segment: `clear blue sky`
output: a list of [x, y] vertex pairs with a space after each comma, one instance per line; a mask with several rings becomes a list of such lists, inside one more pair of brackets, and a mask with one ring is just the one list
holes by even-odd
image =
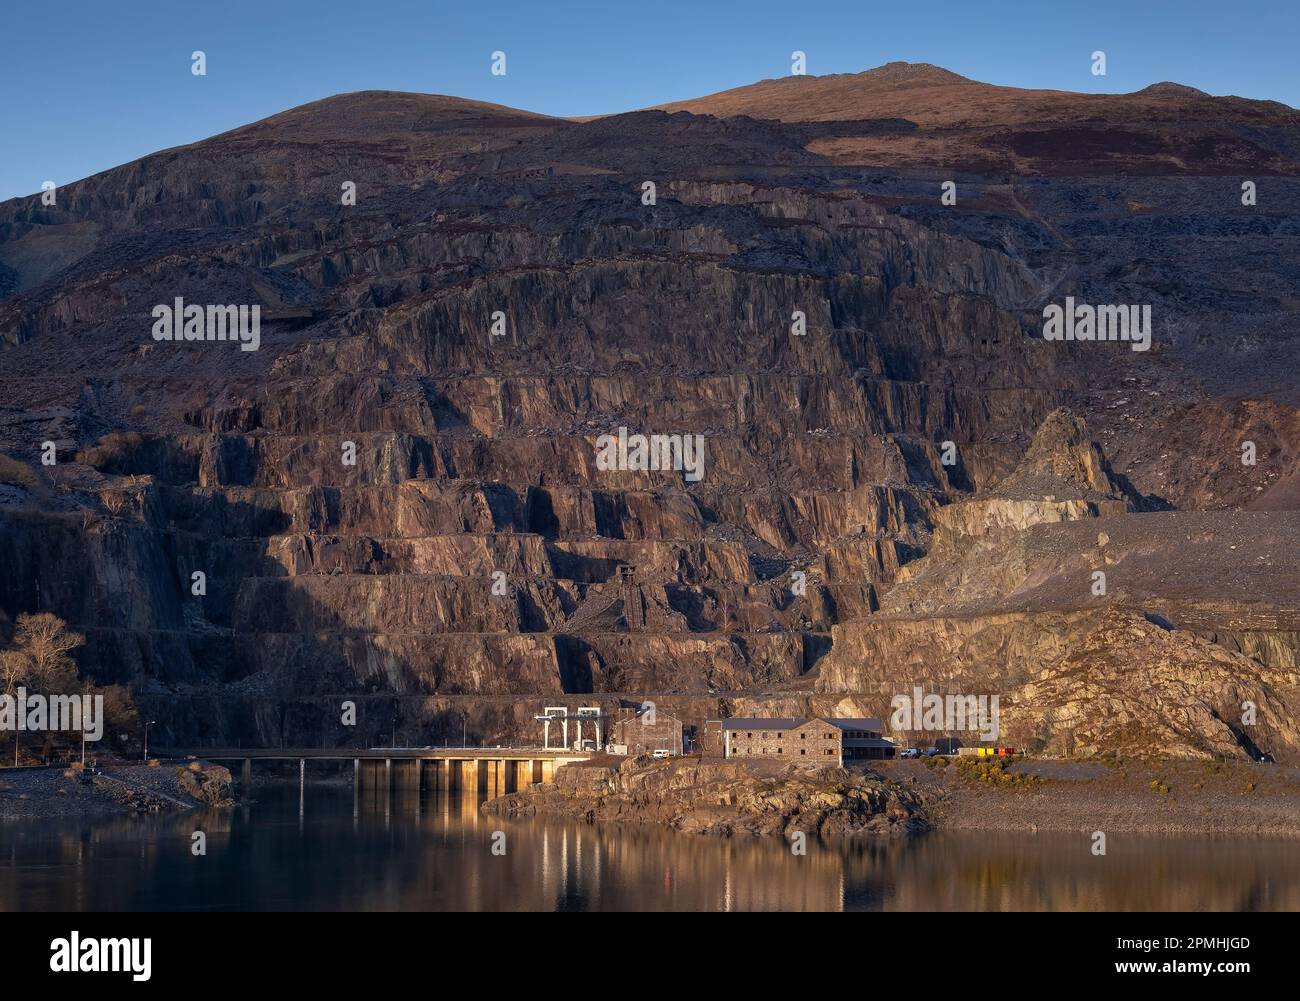
[[[788, 73], [792, 49], [807, 52], [809, 74], [859, 71], [893, 60], [930, 62], [980, 80], [1012, 86], [1124, 92], [1166, 79], [1218, 93], [1272, 99], [1300, 107], [1300, 0], [1031, 0], [779, 0], [602, 0], [478, 0], [469, 3], [440, 0], [70, 0], [48, 3], [6, 0], [0, 18], [0, 199], [37, 192], [44, 179], [63, 184], [166, 147], [185, 144], [334, 93], [371, 88], [443, 93], [560, 115], [606, 114], [704, 94]], [[1107, 77], [1091, 76], [1089, 54], [1096, 48], [1107, 52]], [[198, 48], [207, 54], [207, 76], [190, 75], [190, 53]], [[507, 52], [507, 76], [489, 74], [491, 52]]]

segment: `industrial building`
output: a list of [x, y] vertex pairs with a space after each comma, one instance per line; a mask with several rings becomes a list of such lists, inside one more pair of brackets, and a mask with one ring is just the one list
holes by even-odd
[[677, 717], [658, 712], [650, 713], [627, 710], [614, 722], [612, 740], [608, 748], [611, 753], [622, 753], [631, 755], [652, 754], [657, 751], [678, 755], [683, 754], [683, 724]]
[[[727, 758], [769, 757], [798, 763], [842, 765], [845, 760], [893, 758], [896, 748], [894, 742], [884, 738], [881, 720], [874, 718], [738, 718], [721, 721], [723, 756]], [[710, 726], [706, 723], [706, 735]]]

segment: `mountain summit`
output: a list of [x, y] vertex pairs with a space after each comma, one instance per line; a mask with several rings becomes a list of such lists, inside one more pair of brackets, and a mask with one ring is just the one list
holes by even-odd
[[1165, 82], [1126, 95], [1013, 88], [975, 81], [930, 64], [893, 62], [861, 73], [783, 77], [661, 106], [663, 110], [727, 117], [742, 116], [787, 122], [826, 123], [900, 118], [918, 127], [909, 136], [856, 136], [850, 128], [821, 133], [809, 148], [840, 163], [951, 167], [957, 169], [1061, 174], [1186, 172], [1224, 174], [1250, 170], [1272, 174], [1291, 173], [1300, 167], [1300, 150], [1294, 140], [1300, 125], [1300, 112], [1276, 103], [1210, 96], [1194, 88]]

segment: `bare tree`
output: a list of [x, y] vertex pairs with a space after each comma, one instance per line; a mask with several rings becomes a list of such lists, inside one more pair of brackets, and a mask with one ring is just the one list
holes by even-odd
[[[84, 636], [68, 630], [65, 621], [50, 613], [22, 613], [17, 618], [12, 649], [0, 651], [0, 684], [5, 695], [14, 696], [18, 687], [29, 686], [46, 694], [65, 694], [75, 691], [79, 684], [75, 663], [69, 653], [84, 642]], [[14, 764], [18, 765], [20, 731], [15, 727]]]
[[84, 636], [68, 629], [65, 621], [50, 613], [25, 614], [18, 615], [14, 637], [15, 648], [30, 662], [30, 676], [25, 679], [27, 684], [50, 693], [66, 693], [78, 688], [76, 665], [69, 652], [84, 643]]
[[0, 694], [13, 696], [19, 686], [25, 684], [32, 671], [30, 658], [22, 650], [5, 650], [0, 652]]

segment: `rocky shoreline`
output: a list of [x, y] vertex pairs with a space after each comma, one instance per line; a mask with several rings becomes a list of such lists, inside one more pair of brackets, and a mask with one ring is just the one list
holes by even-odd
[[[679, 758], [666, 761], [601, 757], [557, 770], [554, 784], [535, 786], [482, 803], [483, 814], [508, 818], [542, 817], [596, 823], [653, 823], [681, 833], [732, 836], [899, 837], [928, 831], [1114, 833], [1300, 839], [1300, 767], [1223, 761], [1080, 759], [1032, 759], [1013, 762], [942, 759], [873, 762], [867, 767], [810, 769], [777, 764]], [[77, 768], [0, 770], [0, 821], [139, 813], [178, 812], [233, 803], [231, 775], [224, 767], [196, 761], [181, 765], [114, 764], [84, 778]]]
[[553, 785], [539, 785], [483, 803], [483, 812], [508, 817], [543, 816], [575, 817], [590, 822], [620, 821], [660, 823], [683, 833], [730, 835], [792, 835], [797, 832], [822, 836], [888, 836], [919, 832], [927, 828], [922, 797], [915, 791], [871, 773], [855, 773], [839, 768], [803, 769], [687, 758], [661, 762], [601, 758], [557, 770]]
[[930, 818], [937, 829], [956, 831], [1123, 833], [1149, 835], [1300, 839], [1300, 767], [1232, 761], [1076, 759], [1072, 760], [1029, 760], [995, 770], [985, 778], [973, 766], [930, 768], [915, 761], [890, 762], [883, 771], [892, 777], [915, 784], [930, 805]]
[[601, 758], [558, 770], [554, 784], [534, 787], [484, 802], [482, 812], [493, 816], [570, 818], [592, 823], [621, 822], [659, 824], [683, 833], [723, 835], [898, 836], [931, 830], [1118, 833], [1178, 835], [1219, 835], [1300, 838], [1300, 768], [1215, 761], [1061, 761], [980, 762], [973, 759], [873, 762], [871, 767], [804, 769], [772, 763], [705, 761], [692, 757], [659, 762]]
[[12, 820], [139, 813], [177, 812], [232, 804], [232, 778], [225, 767], [195, 760], [184, 765], [158, 763], [106, 765], [94, 772], [75, 767], [27, 768], [0, 771], [0, 820]]

